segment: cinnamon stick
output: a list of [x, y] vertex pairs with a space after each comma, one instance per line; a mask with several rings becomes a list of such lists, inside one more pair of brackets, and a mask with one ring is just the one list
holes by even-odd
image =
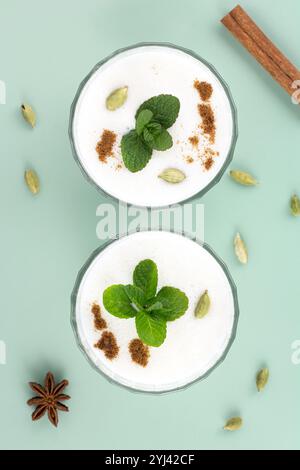
[[239, 24], [263, 50], [267, 52], [270, 58], [281, 68], [283, 72], [287, 74], [291, 79], [293, 81], [300, 78], [300, 72], [263, 32], [250, 17], [243, 8], [239, 4], [230, 12], [233, 17]]
[[221, 21], [227, 28], [240, 42], [250, 53], [290, 95], [294, 94], [295, 88], [292, 87], [294, 81], [300, 78], [300, 72], [285, 56], [262, 31], [243, 9], [239, 4], [229, 14], [224, 17]]

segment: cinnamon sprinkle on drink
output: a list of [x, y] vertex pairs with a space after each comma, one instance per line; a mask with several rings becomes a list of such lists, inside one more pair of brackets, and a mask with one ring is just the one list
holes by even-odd
[[100, 141], [97, 143], [96, 150], [98, 154], [100, 162], [106, 163], [108, 157], [113, 156], [113, 147], [115, 143], [117, 135], [112, 131], [105, 129], [102, 134]]
[[96, 303], [95, 302], [92, 306], [91, 311], [94, 316], [94, 326], [96, 330], [101, 330], [107, 328], [107, 324], [105, 320], [101, 315], [101, 311], [100, 306]]
[[194, 87], [198, 92], [202, 101], [208, 101], [211, 97], [213, 90], [213, 88], [211, 84], [206, 82], [200, 82], [199, 80], [195, 80], [194, 83]]
[[193, 145], [191, 146], [197, 147], [199, 143], [199, 139], [198, 136], [194, 135], [190, 137], [189, 137], [188, 141], [189, 139], [189, 142]]
[[213, 166], [214, 162], [213, 158], [211, 157], [213, 156], [209, 156], [204, 160], [203, 165], [205, 169], [206, 170], [208, 171]]
[[148, 346], [143, 343], [140, 339], [133, 339], [129, 344], [129, 351], [131, 355], [132, 360], [143, 367], [147, 366], [148, 362], [149, 356], [150, 355]]
[[102, 334], [101, 338], [99, 340], [94, 346], [99, 349], [103, 351], [106, 357], [111, 360], [117, 357], [119, 352], [119, 347], [117, 344], [115, 337], [112, 332], [104, 331]]
[[202, 128], [204, 133], [210, 136], [210, 143], [214, 143], [215, 139], [215, 131], [216, 133], [215, 120], [214, 113], [211, 106], [208, 104], [199, 104], [198, 106], [198, 110], [200, 115], [202, 119]]

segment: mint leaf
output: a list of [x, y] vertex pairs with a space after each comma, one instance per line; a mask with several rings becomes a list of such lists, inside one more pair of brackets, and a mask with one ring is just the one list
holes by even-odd
[[143, 103], [138, 110], [136, 114], [136, 118], [142, 110], [146, 109], [152, 111], [153, 115], [153, 120], [157, 121], [160, 124], [166, 129], [172, 126], [176, 120], [178, 116], [180, 107], [180, 103], [177, 97], [170, 95], [163, 94], [151, 98]]
[[131, 131], [122, 137], [121, 144], [121, 151], [124, 163], [127, 169], [132, 172], [136, 172], [142, 170], [147, 164], [150, 159], [152, 154], [152, 150], [143, 140], [137, 133], [135, 130], [131, 130]]
[[107, 311], [113, 315], [120, 318], [127, 318], [136, 317], [135, 320], [136, 327], [139, 338], [146, 344], [150, 346], [157, 347], [163, 343], [166, 337], [167, 329], [167, 321], [171, 321], [175, 320], [184, 314], [188, 307], [189, 302], [187, 297], [183, 292], [176, 288], [167, 286], [162, 288], [156, 295], [158, 279], [157, 265], [150, 259], [144, 259], [135, 268], [133, 274], [133, 279], [134, 285], [123, 285], [119, 284], [108, 287], [103, 294], [103, 304]]
[[172, 126], [176, 120], [180, 109], [180, 104], [179, 99], [173, 96], [164, 94], [151, 98], [142, 104], [136, 113], [136, 128], [123, 136], [121, 142], [121, 151], [124, 163], [127, 169], [132, 172], [136, 172], [142, 170], [147, 164], [151, 158], [153, 149], [162, 151], [171, 148], [173, 144], [172, 138], [166, 129]]
[[171, 321], [175, 320], [183, 315], [186, 311], [188, 307], [189, 303], [187, 296], [183, 292], [176, 288], [166, 286], [160, 290], [154, 300], [162, 303], [163, 308], [155, 313], [167, 321]]
[[139, 310], [143, 308], [143, 307], [146, 302], [146, 298], [144, 293], [143, 290], [138, 287], [131, 285], [127, 285], [125, 286], [124, 286], [126, 294], [130, 300]]
[[149, 143], [149, 144], [153, 149], [161, 151], [164, 151], [172, 147], [173, 143], [172, 137], [171, 136], [167, 130], [163, 130], [158, 136], [154, 137], [153, 142]]
[[158, 123], [154, 121], [151, 121], [146, 127], [151, 134], [155, 137], [158, 135], [162, 132], [162, 128], [161, 124]]
[[155, 296], [157, 288], [158, 277], [158, 273], [156, 264], [150, 259], [147, 259], [140, 262], [136, 267], [133, 274], [133, 279], [134, 285], [140, 288], [144, 293], [147, 301], [148, 300]]
[[134, 309], [128, 296], [125, 289], [125, 286], [120, 284], [116, 285], [113, 285], [104, 290], [103, 297], [103, 303], [106, 310], [111, 314], [117, 317], [122, 318], [127, 318], [134, 317], [137, 313], [135, 309]]
[[135, 321], [137, 332], [140, 339], [147, 345], [157, 347], [161, 345], [164, 341], [166, 337], [166, 321], [155, 313], [150, 314], [143, 311], [137, 313]]
[[159, 310], [163, 308], [163, 306], [161, 302], [155, 302], [144, 309], [148, 312], [155, 311]]
[[143, 131], [143, 136], [144, 140], [151, 148], [154, 143], [154, 140], [155, 138], [151, 131], [146, 127]]
[[153, 116], [153, 114], [150, 110], [146, 109], [143, 109], [138, 115], [136, 119], [136, 131], [138, 135], [141, 135], [144, 128], [151, 120]]

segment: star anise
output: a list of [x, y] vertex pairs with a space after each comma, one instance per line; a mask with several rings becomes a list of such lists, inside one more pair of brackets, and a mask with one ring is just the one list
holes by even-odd
[[48, 418], [52, 424], [56, 427], [58, 423], [58, 410], [63, 411], [69, 411], [68, 407], [61, 402], [69, 399], [71, 397], [62, 393], [69, 382], [63, 379], [60, 383], [56, 384], [52, 373], [48, 372], [45, 378], [44, 386], [34, 382], [28, 382], [31, 389], [38, 395], [26, 401], [28, 405], [35, 405], [36, 408], [32, 414], [32, 420], [34, 421], [40, 419], [47, 411]]

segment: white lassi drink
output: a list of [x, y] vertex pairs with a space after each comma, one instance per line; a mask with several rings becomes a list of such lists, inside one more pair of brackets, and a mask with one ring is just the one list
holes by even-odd
[[[231, 158], [236, 139], [235, 110], [227, 87], [213, 69], [193, 54], [168, 45], [141, 45], [119, 52], [97, 66], [80, 88], [73, 104], [70, 125], [70, 133], [74, 153], [83, 170], [92, 182], [106, 193], [124, 202], [140, 206], [159, 207], [181, 202], [210, 188], [220, 177]], [[136, 126], [136, 111], [149, 98], [165, 94], [174, 96], [179, 100], [180, 108], [177, 118], [172, 126], [168, 129], [173, 141], [172, 146], [165, 151], [153, 150], [152, 156], [148, 163], [141, 171], [131, 172], [124, 164], [120, 144], [123, 136]], [[127, 89], [127, 98], [121, 106], [114, 110], [107, 109], [107, 99], [110, 94], [119, 89]], [[171, 184], [158, 176], [168, 168], [174, 168], [181, 171], [185, 178], [178, 184]], [[105, 131], [113, 135], [115, 139], [102, 139]]]
[[[168, 232], [154, 231], [145, 231], [126, 236], [111, 243], [95, 256], [78, 278], [73, 297], [73, 321], [80, 345], [94, 366], [109, 378], [131, 389], [150, 392], [162, 392], [181, 388], [206, 375], [225, 357], [235, 335], [238, 310], [235, 288], [225, 267], [209, 249], [181, 235]], [[157, 292], [164, 286], [171, 286], [183, 292], [188, 301], [188, 306], [184, 313], [176, 320], [167, 322], [166, 336], [160, 347], [146, 346], [147, 352], [145, 361], [136, 361], [129, 348], [133, 340], [138, 340], [135, 318], [119, 318], [108, 312], [103, 303], [103, 294], [109, 286], [117, 284], [127, 285], [132, 283], [134, 269], [141, 261], [150, 259], [157, 266], [158, 278]], [[200, 298], [205, 291], [209, 294], [210, 304], [205, 316], [198, 318], [194, 313]], [[97, 304], [102, 323], [96, 323], [92, 310]], [[113, 337], [113, 343], [109, 343], [109, 336]]]

